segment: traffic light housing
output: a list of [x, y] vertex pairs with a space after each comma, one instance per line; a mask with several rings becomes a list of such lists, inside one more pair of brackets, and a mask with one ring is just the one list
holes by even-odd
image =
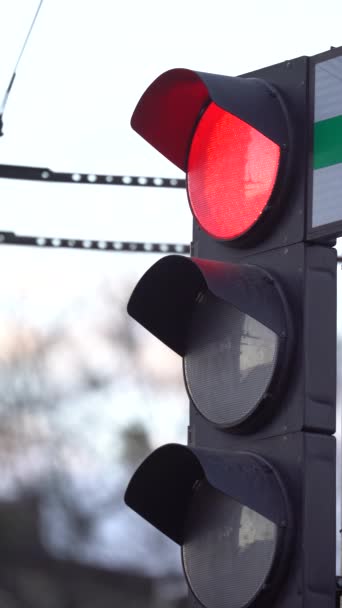
[[182, 358], [185, 385], [190, 399], [188, 446], [166, 445], [153, 452], [139, 467], [128, 486], [125, 497], [127, 504], [182, 547], [182, 559], [192, 605], [210, 608], [312, 608], [335, 607], [335, 439], [336, 361], [336, 253], [331, 244], [339, 229], [336, 223], [313, 226], [314, 154], [313, 113], [317, 106], [317, 71], [325, 61], [340, 60], [341, 51], [312, 58], [303, 57], [236, 78], [174, 69], [160, 76], [145, 92], [132, 117], [132, 127], [159, 151], [186, 172], [188, 200], [194, 217], [191, 259], [170, 255], [158, 261], [139, 281], [128, 303], [128, 313]]

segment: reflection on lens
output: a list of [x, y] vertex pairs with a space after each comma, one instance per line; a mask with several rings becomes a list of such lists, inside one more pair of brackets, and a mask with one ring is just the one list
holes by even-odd
[[189, 153], [187, 171], [187, 186], [190, 205], [197, 220], [204, 230], [216, 239], [235, 239], [245, 233], [260, 219], [271, 197], [277, 178], [280, 160], [280, 147], [250, 125], [211, 102], [200, 119], [193, 137]]
[[183, 563], [186, 577], [189, 585], [197, 599], [207, 608], [244, 608], [255, 598], [265, 583], [272, 567], [277, 547], [277, 526], [260, 514], [237, 502], [211, 486], [206, 480], [202, 480], [195, 489], [189, 508], [185, 526], [185, 539], [182, 549]]
[[196, 303], [187, 339], [186, 354], [184, 358], [184, 370], [187, 387], [192, 400], [201, 413], [212, 422], [229, 427], [240, 423], [253, 413], [269, 387], [277, 363], [279, 340], [276, 334], [258, 321], [207, 291]]

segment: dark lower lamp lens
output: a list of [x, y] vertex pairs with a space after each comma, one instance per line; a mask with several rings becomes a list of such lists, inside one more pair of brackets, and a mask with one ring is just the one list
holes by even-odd
[[195, 596], [206, 608], [245, 608], [255, 599], [267, 581], [273, 565], [278, 543], [278, 529], [275, 524], [256, 512], [232, 499], [214, 488], [204, 479], [196, 487], [189, 507], [185, 530], [185, 539], [182, 549], [183, 566], [188, 583]]
[[279, 341], [278, 336], [263, 324], [207, 291], [197, 300], [187, 338], [186, 354], [183, 361], [185, 380], [192, 401], [202, 415], [215, 424], [227, 427], [232, 427], [240, 424], [254, 412], [267, 391], [272, 380], [278, 359]]

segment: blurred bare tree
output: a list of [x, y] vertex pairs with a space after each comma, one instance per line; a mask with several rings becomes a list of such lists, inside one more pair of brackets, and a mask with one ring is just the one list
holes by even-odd
[[[12, 318], [0, 350], [0, 550], [6, 558], [0, 568], [0, 606], [6, 608], [56, 607], [63, 608], [121, 606], [162, 607], [184, 605], [184, 595], [177, 568], [168, 567], [168, 549], [158, 545], [160, 539], [146, 537], [146, 554], [155, 547], [164, 551], [166, 566], [163, 573], [144, 572], [143, 556], [141, 569], [119, 562], [120, 547], [110, 544], [110, 534], [105, 548], [98, 546], [104, 532], [114, 526], [116, 513], [119, 519], [127, 516], [122, 498], [128, 475], [153, 447], [145, 422], [134, 417], [122, 424], [122, 407], [127, 408], [127, 400], [123, 399], [127, 387], [146, 411], [172, 394], [177, 401], [183, 393], [180, 370], [172, 358], [151, 355], [151, 346], [128, 317], [114, 289], [106, 284], [96, 296], [93, 309], [83, 299], [71, 310], [64, 311], [52, 326], [42, 328]], [[106, 448], [100, 439], [106, 429]]]

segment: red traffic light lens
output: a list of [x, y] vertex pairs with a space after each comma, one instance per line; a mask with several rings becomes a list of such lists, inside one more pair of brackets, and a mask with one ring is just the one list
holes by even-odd
[[248, 124], [237, 117], [222, 109], [212, 102], [202, 115], [193, 137], [189, 153], [187, 171], [187, 189], [192, 212], [202, 228], [212, 237], [224, 240], [233, 240], [246, 233], [258, 220], [265, 209], [272, 194], [278, 173], [280, 158], [280, 149], [278, 145]]

